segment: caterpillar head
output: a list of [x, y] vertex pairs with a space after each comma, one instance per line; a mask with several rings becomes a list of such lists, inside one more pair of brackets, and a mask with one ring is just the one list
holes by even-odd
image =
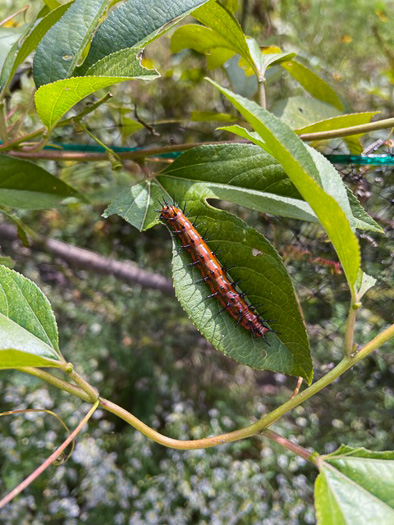
[[178, 216], [179, 210], [175, 205], [168, 205], [166, 204], [159, 210], [160, 214], [160, 219], [163, 220], [172, 220]]

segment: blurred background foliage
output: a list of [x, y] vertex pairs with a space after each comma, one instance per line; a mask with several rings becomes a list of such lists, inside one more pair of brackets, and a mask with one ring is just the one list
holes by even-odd
[[[290, 398], [296, 379], [247, 369], [220, 355], [200, 336], [173, 297], [69, 267], [48, 254], [31, 250], [17, 242], [3, 241], [0, 256], [12, 256], [16, 269], [37, 283], [49, 297], [58, 321], [62, 352], [102, 393], [163, 433], [180, 439], [197, 438], [234, 430], [257, 419]], [[291, 524], [314, 523], [313, 498], [314, 468], [267, 440], [257, 438], [208, 450], [188, 452], [169, 450], [148, 440], [122, 421], [99, 410], [78, 438], [75, 452], [67, 463], [49, 469], [0, 514], [0, 522], [8, 525], [93, 523], [136, 524], [240, 523]], [[383, 119], [392, 113], [394, 54], [392, 24], [393, 2], [362, 0], [261, 0], [226, 0], [227, 7], [234, 10], [245, 31], [263, 45], [277, 44], [285, 51], [295, 51], [338, 91], [348, 112], [379, 110]], [[113, 99], [85, 119], [90, 131], [108, 145], [146, 146], [155, 144], [228, 140], [229, 135], [215, 129], [218, 122], [196, 112], [235, 113], [203, 79], [207, 74], [242, 90], [248, 80], [237, 64], [210, 72], [203, 56], [189, 50], [171, 55], [169, 33], [147, 48], [144, 59], [159, 70], [162, 78], [150, 83], [132, 82], [112, 88]], [[40, 234], [81, 246], [118, 259], [128, 259], [149, 270], [171, 277], [171, 250], [169, 234], [161, 226], [140, 234], [116, 215], [107, 220], [100, 218], [105, 206], [120, 189], [144, 178], [146, 169], [157, 171], [164, 163], [151, 160], [144, 165], [126, 162], [123, 170], [113, 171], [109, 163], [44, 162], [45, 167], [90, 197], [91, 204], [77, 204], [43, 212], [19, 212], [19, 216]], [[342, 443], [378, 450], [392, 448], [394, 397], [392, 378], [394, 361], [387, 348], [374, 353], [334, 384], [274, 425], [273, 429], [297, 443], [322, 453], [334, 451]], [[341, 357], [349, 297], [343, 276], [335, 270], [335, 254], [317, 225], [276, 218], [220, 203], [265, 234], [282, 254], [300, 297], [311, 341], [317, 379], [327, 372]], [[367, 296], [357, 322], [355, 341], [361, 345], [375, 336], [390, 320], [390, 254], [392, 169], [350, 168], [343, 170], [343, 177], [372, 216], [386, 229], [386, 237], [374, 233], [360, 234], [364, 270], [379, 280]], [[44, 460], [66, 436], [54, 418], [41, 414], [0, 417], [0, 494], [8, 492]], [[89, 408], [85, 403], [16, 371], [0, 374], [1, 411], [17, 408], [48, 408], [55, 411], [73, 428]], [[286, 97], [305, 94], [281, 69], [273, 67], [267, 85], [268, 108]], [[28, 105], [34, 87], [28, 63], [12, 86], [12, 104]], [[55, 131], [52, 141], [95, 144], [76, 124]], [[0, 7], [0, 20], [26, 4], [24, 0], [4, 0]], [[26, 117], [26, 131], [38, 124], [32, 109]], [[369, 134], [364, 146], [388, 133]], [[328, 152], [344, 147], [339, 141], [325, 146]], [[42, 5], [32, 0], [27, 19]], [[20, 14], [9, 26], [16, 27], [24, 21]]]

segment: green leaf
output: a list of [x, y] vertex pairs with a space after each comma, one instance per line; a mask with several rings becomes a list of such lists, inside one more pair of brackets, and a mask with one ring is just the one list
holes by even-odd
[[210, 82], [226, 96], [258, 133], [262, 140], [255, 141], [278, 160], [295, 186], [314, 211], [320, 222], [326, 231], [339, 257], [354, 298], [355, 292], [354, 287], [360, 264], [360, 258], [358, 242], [352, 231], [349, 221], [337, 202], [319, 186], [320, 176], [315, 163], [317, 156], [312, 157], [310, 151], [289, 127], [276, 117], [256, 104], [222, 87], [210, 80]]
[[[11, 323], [4, 322], [4, 316], [0, 315], [0, 337], [3, 343], [10, 346], [10, 349], [2, 350], [0, 347], [0, 369], [9, 369], [23, 367], [63, 367], [65, 363], [48, 357], [48, 347], [42, 342]], [[11, 349], [11, 347], [20, 347], [27, 350]]]
[[0, 256], [0, 264], [9, 268], [13, 268], [15, 266], [15, 262], [11, 257], [7, 256]]
[[277, 65], [282, 63], [295, 57], [297, 55], [294, 53], [289, 53], [277, 53], [267, 54], [261, 53], [260, 64], [259, 68], [261, 72], [265, 72], [271, 66]]
[[63, 366], [65, 362], [58, 349], [58, 333], [55, 318], [49, 302], [39, 288], [31, 281], [18, 273], [0, 265], [0, 368], [10, 368], [24, 366]]
[[[304, 202], [296, 189], [279, 164], [269, 155], [254, 145], [238, 144], [210, 145], [194, 148], [184, 153], [170, 165], [158, 176], [158, 180], [165, 186], [172, 181], [176, 186], [178, 192], [187, 192], [192, 185], [204, 199], [215, 199], [224, 200], [266, 213], [278, 216], [284, 216], [314, 222], [318, 220], [309, 205]], [[130, 199], [144, 209], [147, 205], [138, 201], [133, 188], [140, 188], [134, 186], [130, 189], [124, 190], [113, 202], [107, 210], [108, 214], [117, 213], [141, 230], [148, 226], [134, 221], [132, 213], [128, 206]], [[156, 221], [156, 215], [151, 220], [150, 226]], [[138, 207], [136, 213], [141, 212]]]
[[154, 182], [137, 185], [121, 193], [107, 209], [104, 216], [116, 213], [141, 230], [157, 224], [159, 200], [164, 198], [173, 199], [185, 205], [191, 219], [198, 216], [199, 230], [206, 230], [210, 238], [208, 244], [214, 250], [220, 248], [227, 265], [236, 265], [229, 273], [233, 280], [242, 280], [242, 290], [248, 290], [248, 300], [264, 304], [263, 308], [276, 322], [272, 324], [281, 334], [269, 334], [269, 346], [259, 339], [253, 339], [251, 333], [239, 326], [227, 312], [217, 315], [221, 308], [218, 302], [208, 298], [211, 292], [208, 286], [196, 283], [200, 275], [198, 269], [190, 267], [190, 257], [188, 253], [178, 252], [175, 243], [173, 249], [173, 275], [175, 290], [180, 303], [201, 333], [219, 350], [236, 361], [256, 369], [264, 369], [304, 377], [309, 383], [312, 378], [312, 365], [309, 346], [303, 322], [290, 278], [277, 252], [262, 235], [239, 219], [226, 212], [207, 206], [202, 184], [180, 184], [178, 179], [164, 173]]
[[307, 67], [296, 60], [293, 60], [288, 62], [283, 62], [280, 64], [295, 80], [301, 84], [303, 88], [315, 98], [332, 105], [339, 110], [343, 110], [343, 106], [339, 98], [331, 86]]
[[[354, 194], [344, 185], [340, 176], [332, 164], [314, 149], [306, 146], [311, 155], [314, 159], [316, 166], [319, 170], [319, 183], [322, 188], [337, 201], [347, 216], [352, 227], [368, 231], [374, 231], [380, 233], [384, 233], [384, 231], [363, 208]], [[255, 143], [264, 149], [264, 144], [257, 133], [252, 133], [237, 125], [220, 127], [219, 129], [229, 131]], [[290, 216], [301, 220], [307, 220], [315, 222], [316, 217], [312, 210], [308, 210], [313, 216], [303, 216], [298, 213], [295, 215], [289, 215], [288, 211], [279, 205], [273, 209], [265, 208], [261, 206], [253, 208], [266, 213], [271, 213], [274, 215]], [[254, 207], [237, 200], [231, 199], [232, 201], [247, 207]], [[276, 193], [275, 188], [271, 188], [272, 192]], [[305, 211], [305, 208], [301, 208]]]
[[98, 76], [107, 77], [111, 76], [118, 77], [129, 77], [129, 79], [136, 78], [147, 80], [151, 80], [160, 76], [158, 72], [155, 70], [148, 69], [141, 65], [139, 54], [142, 48], [136, 47], [121, 50], [105, 57], [94, 64], [87, 72], [87, 76]]
[[376, 279], [373, 277], [367, 274], [360, 269], [356, 284], [357, 292], [357, 300], [360, 301], [362, 297], [366, 294], [368, 290], [372, 288], [376, 283]]
[[51, 12], [46, 16], [35, 24], [26, 34], [22, 39], [22, 43], [19, 41], [13, 46], [5, 61], [0, 78], [0, 90], [6, 87], [18, 68], [32, 51], [35, 50], [38, 44], [47, 32], [60, 18], [68, 8], [70, 4], [67, 4], [59, 7]]
[[241, 0], [221, 0], [221, 2], [226, 8], [228, 10], [233, 13], [239, 9], [239, 1]]
[[49, 9], [53, 10], [55, 9], [61, 5], [57, 0], [43, 0], [46, 5]]
[[310, 207], [302, 199], [300, 195], [277, 161], [256, 146], [244, 144], [229, 144], [203, 146], [189, 150], [179, 157], [159, 175], [158, 180], [165, 185], [172, 179], [179, 190], [186, 192], [192, 184], [204, 199], [214, 199], [225, 200], [252, 209], [277, 216], [284, 216], [313, 222], [317, 222], [317, 218]]
[[371, 118], [381, 112], [377, 111], [372, 111], [370, 112], [366, 112], [350, 114], [340, 115], [318, 121], [313, 123], [299, 128], [295, 130], [297, 134], [314, 133], [318, 132], [335, 130], [364, 124], [369, 122]]
[[95, 91], [112, 85], [119, 82], [123, 82], [136, 79], [150, 80], [157, 77], [157, 73], [153, 70], [149, 70], [140, 66], [138, 59], [135, 57], [135, 66], [133, 76], [98, 76], [76, 77], [59, 81], [54, 83], [43, 86], [36, 92], [35, 101], [39, 117], [44, 124], [49, 129], [53, 127], [63, 115], [73, 107], [78, 102]]
[[315, 484], [315, 502], [318, 525], [344, 525], [348, 524], [369, 525], [373, 523], [388, 524], [394, 522], [394, 451], [374, 452], [361, 448], [355, 449], [342, 445], [336, 452], [328, 456], [323, 456], [317, 460], [320, 472]]
[[101, 17], [108, 6], [110, 0], [75, 0], [58, 22], [50, 28], [38, 46], [33, 63], [33, 76], [37, 87], [70, 77], [73, 73]]
[[[217, 10], [229, 25], [230, 23], [231, 35], [230, 31], [218, 26], [215, 22], [216, 18], [208, 20], [208, 15], [204, 19], [208, 25], [215, 27], [215, 30], [204, 26], [193, 24], [184, 25], [176, 30], [172, 36], [171, 41], [171, 51], [175, 53], [187, 48], [191, 48], [200, 53], [207, 55], [208, 67], [212, 69], [220, 66], [235, 54], [241, 54], [239, 62], [240, 67], [246, 69], [248, 74], [257, 73], [259, 77], [264, 78], [266, 69], [272, 65], [278, 64], [283, 61], [287, 61], [294, 57], [296, 53], [277, 53], [263, 54], [255, 40], [250, 38], [245, 38], [236, 20], [219, 4], [213, 5], [207, 4], [207, 6], [199, 9], [192, 15], [198, 18], [203, 9], [212, 9]], [[234, 41], [235, 35], [241, 38], [241, 46], [239, 41]], [[246, 42], [248, 51], [242, 43]], [[217, 57], [217, 50], [220, 54], [220, 58]], [[212, 61], [212, 54], [215, 55]]]
[[193, 12], [193, 17], [206, 26], [213, 30], [216, 34], [215, 39], [222, 42], [227, 42], [220, 47], [228, 48], [241, 56], [259, 76], [259, 64], [254, 59], [251, 53], [248, 43], [240, 25], [235, 17], [225, 8], [221, 4], [211, 1]]
[[8, 54], [14, 45], [20, 38], [24, 31], [24, 28], [8, 28], [0, 27], [0, 71], [3, 66], [5, 60]]
[[353, 230], [355, 227], [355, 223], [352, 211], [350, 205], [346, 188], [339, 173], [335, 168], [323, 155], [313, 148], [308, 145], [304, 145], [311, 156], [319, 173], [319, 180], [321, 188], [326, 192], [326, 194], [334, 198], [339, 205], [346, 216]]
[[229, 80], [233, 90], [238, 93], [247, 98], [253, 98], [258, 90], [258, 83], [256, 75], [247, 75], [244, 69], [239, 66], [239, 56], [234, 56], [226, 62], [225, 67], [226, 74]]
[[[285, 62], [290, 60], [296, 56], [296, 53], [293, 52], [285, 53], [278, 52], [266, 53], [262, 51], [255, 40], [251, 38], [247, 38], [247, 42], [254, 62], [257, 66], [259, 73], [259, 77], [264, 80], [266, 71], [269, 67], [280, 64], [281, 62]], [[246, 68], [246, 74], [252, 74], [253, 72], [251, 68], [247, 68], [247, 64], [243, 58], [241, 58], [239, 64], [241, 67]]]
[[84, 197], [71, 187], [42, 168], [28, 161], [23, 160], [10, 156], [0, 155], [0, 204], [11, 207], [26, 209], [45, 209], [61, 205], [66, 199], [72, 197], [84, 201]]
[[[26, 228], [22, 221], [15, 215], [8, 212], [7, 210], [0, 208], [0, 213], [1, 213], [7, 217], [7, 219], [11, 221], [17, 228], [17, 233], [19, 238], [25, 247], [29, 247], [30, 243], [27, 235]], [[5, 265], [8, 266], [8, 265], [4, 263], [0, 263]]]
[[[337, 201], [348, 218], [350, 225], [355, 227], [355, 222], [348, 198], [346, 189], [339, 174], [331, 163], [321, 154], [306, 144], [305, 146], [314, 161], [315, 165], [318, 170], [318, 174], [315, 179], [322, 188]], [[257, 133], [250, 132], [244, 128], [237, 125], [225, 126], [218, 129], [229, 131], [249, 140], [260, 146], [264, 150], [266, 146]]]
[[354, 219], [355, 227], [363, 230], [372, 231], [379, 233], [385, 233], [381, 226], [366, 212], [356, 197], [349, 188], [346, 188], [350, 205]]
[[232, 57], [236, 59], [237, 58], [232, 50], [224, 48], [212, 48], [210, 53], [206, 55], [207, 67], [208, 69], [212, 70], [222, 66], [225, 62], [229, 61]]
[[290, 127], [295, 130], [299, 130], [315, 123], [318, 121], [324, 121], [340, 115], [340, 112], [332, 106], [324, 102], [311, 98], [300, 96], [296, 96], [281, 100], [275, 103], [272, 108], [272, 112]]
[[205, 122], [209, 121], [226, 122], [230, 122], [236, 120], [236, 117], [226, 113], [221, 113], [213, 111], [192, 111], [191, 116], [191, 120], [194, 121]]
[[141, 123], [133, 119], [127, 118], [129, 117], [123, 117], [122, 115], [121, 126], [121, 134], [123, 139], [125, 140], [129, 137], [134, 133], [144, 127]]
[[[172, 34], [170, 48], [173, 53], [179, 52], [184, 49], [190, 48], [200, 53], [209, 55], [213, 49], [217, 48], [230, 49], [232, 52], [230, 56], [234, 55], [237, 51], [233, 47], [231, 43], [219, 34], [210, 28], [195, 24], [188, 24], [180, 27]], [[225, 56], [229, 59], [229, 54]]]
[[172, 0], [164, 6], [162, 0], [128, 0], [110, 13], [104, 22], [100, 25], [93, 38], [89, 52], [84, 63], [78, 70], [78, 74], [85, 75], [91, 66], [106, 56], [127, 48], [142, 47], [155, 39], [168, 30], [196, 8], [202, 5], [207, 0]]
[[[335, 116], [331, 118], [319, 121], [295, 130], [297, 134], [320, 132], [346, 128], [367, 123], [375, 115], [380, 112], [365, 112], [363, 113], [351, 114]], [[360, 140], [363, 134], [355, 134], [355, 135], [344, 137], [344, 141], [347, 143], [350, 153], [355, 154], [361, 154], [363, 150]]]
[[106, 218], [116, 213], [140, 231], [148, 229], [158, 223], [158, 214], [150, 203], [158, 202], [163, 195], [162, 191], [157, 184], [145, 183], [132, 186], [121, 192], [107, 208], [102, 215]]
[[[226, 200], [263, 213], [269, 213], [275, 216], [284, 216], [317, 223], [317, 216], [301, 196], [278, 162], [258, 147], [248, 144], [225, 144], [213, 146], [203, 146], [187, 151], [166, 168], [163, 173], [179, 179], [181, 184], [191, 181], [199, 185], [205, 198]], [[315, 160], [319, 169], [320, 185], [333, 196], [349, 216], [349, 221], [358, 228], [383, 233], [379, 225], [367, 214], [351, 191], [347, 187], [344, 195], [342, 181], [332, 165], [313, 150], [308, 148]], [[256, 140], [256, 136], [238, 126], [221, 127], [250, 140]]]

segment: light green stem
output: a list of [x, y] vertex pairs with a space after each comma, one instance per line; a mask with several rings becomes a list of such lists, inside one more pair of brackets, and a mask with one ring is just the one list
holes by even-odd
[[4, 153], [12, 149], [20, 144], [20, 143], [29, 141], [31, 139], [35, 138], [40, 135], [44, 133], [46, 130], [46, 128], [38, 128], [40, 129], [34, 131], [19, 138], [8, 142], [4, 142], [3, 144], [0, 144], [0, 153]]
[[90, 395], [81, 388], [65, 381], [41, 369], [32, 367], [20, 367], [15, 369], [41, 379], [58, 388], [76, 396], [80, 398], [85, 401], [90, 402]]
[[260, 106], [264, 109], [266, 109], [266, 97], [265, 84], [265, 80], [261, 79], [259, 80], [258, 81], [258, 92], [259, 102]]
[[125, 410], [110, 401], [104, 399], [100, 399], [100, 406], [117, 415], [145, 435], [155, 441], [167, 447], [185, 450], [207, 448], [240, 440], [260, 433], [266, 429], [285, 414], [311, 397], [327, 386], [353, 366], [391, 338], [394, 337], [394, 324], [376, 337], [361, 349], [357, 354], [352, 357], [346, 357], [331, 371], [318, 381], [302, 392], [259, 420], [258, 422], [239, 430], [213, 437], [197, 440], [187, 440], [183, 441], [170, 438], [159, 433], [149, 427]]
[[[236, 431], [208, 438], [193, 440], [177, 440], [163, 435], [148, 426], [126, 410], [112, 402], [103, 398], [99, 398], [99, 403], [101, 407], [121, 418], [149, 438], [164, 446], [182, 450], [203, 449], [244, 439], [262, 433], [285, 414], [304, 402], [327, 386], [353, 366], [394, 336], [394, 325], [391, 325], [362, 348], [359, 352], [346, 357], [333, 369], [318, 381], [305, 390], [253, 424]], [[79, 382], [80, 389], [48, 374], [31, 368], [20, 368], [18, 369], [41, 378], [58, 387], [76, 395], [81, 398], [86, 400], [86, 394], [90, 400], [97, 394], [94, 388], [87, 383], [75, 373], [69, 372], [74, 381]]]
[[98, 399], [99, 395], [96, 389], [93, 387], [76, 372], [71, 368], [68, 372], [69, 375], [72, 380], [85, 392], [89, 395], [89, 399], [93, 402]]
[[370, 132], [372, 131], [390, 128], [394, 126], [394, 118], [391, 118], [365, 124], [332, 130], [313, 133], [307, 133], [298, 135], [301, 140], [308, 141], [325, 140], [335, 138], [337, 138]]
[[357, 314], [358, 311], [361, 306], [361, 303], [354, 302], [352, 298], [349, 310], [345, 338], [345, 354], [350, 357], [354, 351], [353, 345], [354, 331]]
[[7, 126], [5, 114], [5, 105], [4, 101], [0, 101], [0, 138], [2, 142], [6, 142], [8, 139]]

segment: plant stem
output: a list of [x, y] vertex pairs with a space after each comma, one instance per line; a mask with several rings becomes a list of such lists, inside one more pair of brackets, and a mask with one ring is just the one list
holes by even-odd
[[301, 457], [307, 461], [309, 461], [315, 464], [311, 459], [312, 453], [307, 450], [299, 445], [295, 444], [269, 429], [262, 432], [262, 435], [274, 441], [283, 447], [289, 450], [295, 454]]
[[[394, 336], [394, 324], [382, 332], [355, 354], [346, 357], [333, 369], [318, 381], [305, 390], [253, 424], [238, 430], [228, 433], [212, 437], [195, 440], [177, 440], [163, 435], [148, 426], [126, 410], [112, 402], [103, 398], [99, 398], [99, 405], [103, 408], [121, 418], [143, 434], [154, 441], [167, 447], [183, 450], [203, 449], [244, 439], [261, 433], [285, 414], [301, 404], [327, 386], [353, 366]], [[91, 395], [97, 395], [95, 389], [89, 385], [75, 373], [73, 379], [84, 385], [83, 390], [73, 387], [72, 392], [69, 384], [41, 371], [37, 374], [37, 369], [26, 368], [19, 369], [43, 379], [58, 387], [85, 399], [86, 385], [90, 387]]]
[[291, 397], [291, 399], [293, 398], [298, 394], [303, 381], [303, 379], [302, 377], [298, 377], [297, 383], [295, 388]]
[[89, 395], [89, 399], [90, 401], [94, 401], [98, 399], [99, 395], [96, 389], [93, 387], [76, 372], [72, 369], [68, 372], [68, 373], [71, 379], [85, 392]]
[[[93, 161], [108, 160], [107, 153], [96, 153], [74, 152], [51, 150], [46, 150], [38, 152], [12, 151], [8, 153], [16, 157], [33, 159], [56, 160], [87, 161]], [[128, 152], [117, 152], [117, 155], [122, 159], [131, 160], [144, 158], [148, 156], [166, 153], [179, 152], [185, 151], [198, 146], [207, 145], [234, 144], [234, 141], [214, 141], [212, 142], [203, 142], [154, 147]], [[237, 141], [245, 144], [248, 141]]]
[[[362, 125], [316, 133], [300, 134], [299, 138], [305, 141], [324, 140], [326, 139], [337, 138], [388, 128], [394, 126], [394, 118], [383, 120]], [[106, 153], [67, 152], [54, 150], [52, 151], [29, 152], [27, 151], [10, 151], [10, 154], [17, 157], [26, 158], [50, 160], [93, 161], [105, 160], [107, 157]], [[218, 141], [214, 142], [191, 143], [142, 149], [138, 151], [116, 153], [121, 158], [127, 160], [131, 160], [164, 153], [170, 153], [180, 151], [185, 151], [197, 146], [214, 144], [218, 145], [223, 144], [234, 144], [234, 141]], [[41, 128], [14, 141], [6, 142], [0, 145], [0, 151], [5, 152], [20, 144], [38, 136], [46, 131], [46, 128]], [[263, 83], [259, 83], [263, 86], [260, 92], [260, 103], [264, 108], [265, 100], [265, 91]], [[56, 127], [62, 127], [69, 124], [73, 121], [73, 117], [60, 122]], [[91, 106], [89, 110], [96, 107], [102, 103], [102, 98], [97, 103]], [[84, 110], [79, 116], [85, 115], [91, 111]], [[250, 141], [244, 141], [240, 140], [239, 143], [247, 143]]]
[[[394, 126], [394, 118], [383, 120], [362, 125], [317, 133], [299, 134], [299, 138], [305, 141], [325, 140], [335, 138], [370, 132], [376, 130], [385, 129]], [[98, 161], [107, 159], [107, 153], [68, 152], [52, 150], [54, 151], [27, 152], [29, 151], [10, 151], [10, 154], [17, 157], [35, 159], [83, 161]], [[217, 141], [215, 142], [193, 143], [148, 148], [130, 152], [122, 152], [116, 153], [120, 158], [126, 160], [132, 160], [165, 153], [180, 152], [199, 146], [213, 144], [217, 145], [224, 144], [234, 144], [234, 141]], [[33, 133], [15, 141], [0, 145], [0, 151], [6, 151], [26, 140], [34, 137], [43, 132], [43, 128]], [[260, 83], [260, 103], [264, 108], [265, 100], [265, 91], [263, 83]], [[244, 141], [240, 140], [239, 143], [247, 143], [250, 141]], [[60, 124], [65, 125], [65, 120]]]
[[[23, 229], [25, 229], [32, 241], [30, 245], [32, 249], [44, 250], [50, 254], [55, 258], [59, 258], [70, 263], [74, 266], [82, 268], [89, 272], [95, 272], [110, 275], [126, 282], [135, 283], [139, 284], [143, 287], [158, 290], [169, 295], [174, 295], [174, 290], [172, 281], [159, 274], [149, 272], [137, 266], [137, 264], [131, 261], [121, 261], [100, 255], [95, 252], [50, 238], [42, 237], [23, 223], [13, 216], [11, 219]], [[16, 228], [10, 224], [0, 223], [0, 239], [18, 240], [18, 232]]]
[[4, 101], [0, 101], [0, 138], [2, 142], [6, 142], [8, 139], [7, 127], [5, 113], [5, 105]]
[[354, 331], [357, 314], [357, 312], [361, 305], [361, 303], [356, 303], [351, 300], [348, 317], [345, 338], [345, 353], [348, 357], [354, 352], [353, 345]]
[[26, 117], [31, 108], [34, 104], [34, 94], [32, 94], [22, 113], [13, 127], [11, 133], [8, 134], [14, 139], [18, 136], [26, 119]]
[[266, 100], [265, 85], [265, 81], [261, 79], [259, 79], [258, 82], [258, 91], [259, 103], [262, 108], [266, 109]]
[[308, 141], [325, 140], [334, 138], [338, 138], [348, 136], [369, 132], [382, 129], [390, 128], [394, 126], [394, 118], [391, 118], [382, 120], [361, 125], [353, 126], [334, 130], [312, 133], [308, 133], [297, 135], [301, 140]]
[[10, 150], [14, 147], [19, 145], [21, 143], [27, 141], [36, 137], [40, 135], [46, 131], [46, 128], [39, 128], [39, 129], [24, 136], [14, 140], [0, 144], [0, 153], [5, 152]]
[[19, 14], [22, 13], [26, 14], [25, 13], [29, 7], [29, 5], [26, 5], [10, 15], [4, 19], [0, 21], [0, 26], [4, 25], [5, 24], [9, 21], [11, 20]]
[[245, 30], [245, 25], [247, 14], [248, 14], [249, 0], [243, 0], [242, 10], [240, 20], [240, 24], [242, 28], [243, 32], [247, 32]]
[[56, 128], [65, 126], [73, 123], [74, 120], [78, 120], [91, 113], [110, 99], [114, 96], [109, 92], [101, 98], [92, 104], [87, 106], [77, 115], [73, 117], [70, 117], [64, 120], [59, 122], [56, 126]]
[[79, 119], [78, 118], [78, 123], [86, 133], [106, 151], [107, 156], [108, 160], [112, 163], [113, 169], [121, 168], [122, 164], [120, 159], [118, 155], [112, 149], [107, 146], [89, 130], [87, 126]]
[[151, 439], [165, 446], [178, 449], [187, 450], [207, 448], [240, 440], [260, 433], [276, 421], [285, 414], [311, 397], [331, 383], [355, 364], [364, 358], [370, 353], [394, 336], [394, 324], [376, 337], [366, 345], [354, 357], [346, 357], [331, 371], [318, 381], [292, 399], [291, 399], [278, 408], [255, 423], [242, 429], [213, 437], [196, 440], [178, 440], [166, 437], [152, 429], [125, 410], [113, 403], [104, 399], [100, 399], [100, 406], [122, 418], [132, 426]]
[[15, 369], [36, 377], [43, 380], [56, 387], [80, 398], [85, 401], [90, 402], [90, 395], [78, 386], [73, 385], [43, 370], [38, 368], [30, 367], [19, 367]]
[[31, 483], [47, 468], [56, 460], [65, 449], [75, 438], [96, 410], [98, 406], [98, 399], [96, 401], [89, 411], [74, 430], [58, 448], [30, 475], [21, 483], [0, 501], [0, 509], [2, 508], [27, 487]]

